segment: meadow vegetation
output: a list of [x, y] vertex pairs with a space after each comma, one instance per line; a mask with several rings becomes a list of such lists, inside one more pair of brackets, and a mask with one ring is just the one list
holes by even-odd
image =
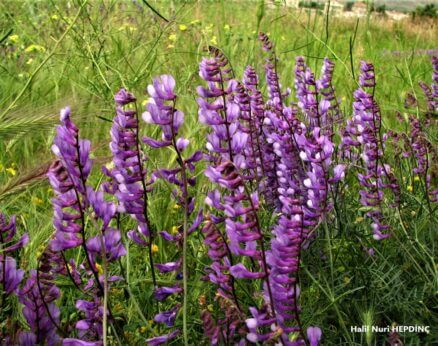
[[[363, 60], [373, 64], [376, 80], [373, 96], [380, 107], [382, 133], [398, 134], [401, 142], [390, 139], [385, 154], [399, 186], [399, 204], [386, 196], [382, 203], [392, 237], [375, 241], [367, 215], [371, 208], [360, 203], [359, 185], [354, 166], [340, 183], [333, 209], [320, 219], [300, 259], [300, 322], [303, 327], [318, 326], [322, 331], [321, 343], [325, 345], [396, 345], [397, 338], [406, 345], [431, 345], [436, 341], [438, 276], [436, 259], [437, 221], [436, 205], [425, 187], [437, 185], [437, 138], [436, 115], [418, 82], [432, 83], [431, 55], [437, 52], [438, 25], [435, 19], [393, 21], [377, 16], [358, 20], [333, 17], [303, 9], [299, 10], [253, 1], [148, 1], [161, 17], [140, 1], [10, 1], [0, 1], [0, 214], [15, 215], [18, 235], [29, 233], [29, 243], [18, 252], [17, 265], [27, 272], [38, 266], [54, 233], [52, 199], [56, 196], [46, 176], [55, 159], [51, 149], [55, 138], [63, 139], [56, 130], [60, 109], [70, 105], [72, 120], [80, 130], [80, 138], [90, 139], [94, 166], [87, 183], [96, 190], [108, 177], [100, 171], [100, 166], [112, 167], [113, 155], [108, 146], [115, 110], [114, 96], [122, 87], [134, 94], [140, 115], [153, 96], [146, 89], [156, 75], [171, 74], [176, 82], [177, 108], [186, 114], [184, 124], [176, 131], [190, 142], [190, 154], [206, 148], [206, 135], [213, 130], [198, 120], [197, 86], [208, 86], [198, 72], [201, 59], [215, 55], [210, 46], [218, 47], [231, 66], [237, 79], [242, 80], [247, 65], [253, 66], [260, 79], [259, 89], [267, 99], [270, 89], [265, 80], [266, 51], [259, 39], [259, 32], [265, 32], [275, 47], [276, 65], [283, 91], [289, 86], [292, 91], [289, 101], [297, 101], [295, 86], [296, 56], [302, 56], [318, 78], [326, 56], [335, 63], [332, 83], [335, 89], [343, 124], [351, 118]], [[122, 241], [127, 253], [112, 264], [111, 271], [124, 279], [111, 284], [107, 299], [112, 311], [105, 341], [109, 344], [143, 345], [145, 340], [165, 333], [165, 328], [153, 321], [158, 309], [149, 259], [152, 251], [156, 263], [179, 259], [179, 248], [157, 236], [153, 248], [139, 246], [126, 235], [139, 221], [122, 215]], [[187, 327], [186, 340], [180, 335], [168, 342], [172, 345], [210, 344], [201, 311], [220, 316], [224, 308], [216, 294], [217, 286], [205, 279], [206, 269], [211, 263], [204, 232], [200, 230], [209, 219], [205, 216], [202, 226], [186, 238], [186, 262], [188, 273], [185, 313], [179, 312], [175, 322], [177, 328]], [[183, 226], [184, 203], [173, 200], [171, 184], [161, 179], [150, 193], [148, 200], [150, 222], [154, 229], [178, 232]], [[59, 323], [71, 337], [75, 336], [74, 322], [83, 319], [83, 311], [76, 309], [77, 287], [63, 277], [55, 282], [62, 292], [57, 304], [61, 309]], [[420, 120], [427, 149], [429, 183], [414, 171], [415, 155], [403, 159], [402, 140], [411, 140], [413, 118]], [[29, 329], [17, 298], [1, 297], [0, 340], [12, 332]], [[198, 210], [203, 204], [209, 192], [220, 185], [212, 175], [206, 177], [203, 172], [212, 163], [203, 159], [191, 173], [198, 181], [189, 190], [196, 206], [190, 220], [194, 219]], [[177, 144], [173, 148], [155, 149], [145, 146], [148, 170], [179, 165]], [[371, 326], [412, 325], [431, 326], [431, 333], [351, 333], [350, 326]], [[242, 280], [237, 289], [243, 307], [261, 303], [261, 280]], [[264, 205], [264, 197], [260, 197], [262, 206], [259, 211], [260, 223], [268, 243], [280, 211]], [[162, 128], [140, 121], [140, 135], [160, 139]], [[85, 258], [80, 249], [70, 249], [70, 256], [79, 263]], [[340, 124], [332, 138], [337, 149], [342, 141]], [[174, 277], [165, 277], [158, 285], [174, 285]], [[124, 107], [131, 102], [117, 102]]]

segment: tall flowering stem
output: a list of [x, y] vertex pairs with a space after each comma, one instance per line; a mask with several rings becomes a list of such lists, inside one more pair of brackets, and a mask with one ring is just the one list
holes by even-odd
[[[148, 86], [148, 92], [152, 99], [147, 105], [147, 110], [143, 115], [143, 119], [148, 123], [160, 126], [162, 137], [161, 141], [146, 137], [142, 138], [144, 142], [153, 148], [172, 147], [176, 154], [177, 168], [165, 169], [159, 169], [154, 175], [165, 180], [176, 187], [173, 194], [177, 204], [182, 204], [184, 210], [182, 231], [173, 236], [166, 231], [160, 233], [165, 240], [182, 243], [182, 266], [183, 288], [183, 333], [184, 343], [188, 345], [187, 313], [188, 303], [188, 253], [188, 237], [200, 224], [202, 220], [202, 209], [189, 227], [189, 219], [194, 210], [194, 199], [189, 193], [189, 186], [193, 186], [197, 180], [188, 174], [194, 172], [196, 163], [202, 158], [202, 152], [196, 152], [186, 159], [182, 156], [189, 144], [189, 140], [179, 136], [179, 131], [184, 121], [184, 113], [176, 108], [177, 97], [174, 92], [175, 84], [174, 78], [169, 75], [163, 75], [154, 79], [153, 84]], [[172, 293], [180, 292], [179, 286], [160, 288], [155, 293], [162, 301], [166, 299], [165, 291]], [[169, 264], [160, 264], [161, 271], [167, 271]], [[163, 312], [154, 318], [161, 321]], [[174, 310], [179, 310], [178, 305], [168, 313], [174, 314]], [[149, 339], [149, 343], [153, 342], [155, 338]]]
[[[389, 165], [384, 163], [384, 147], [382, 137], [382, 125], [380, 109], [374, 98], [374, 90], [376, 85], [373, 65], [362, 61], [361, 66], [361, 74], [359, 80], [360, 88], [354, 92], [355, 100], [353, 104], [354, 110], [354, 114], [347, 130], [348, 132], [342, 141], [349, 146], [352, 144], [362, 150], [361, 157], [364, 164], [364, 173], [357, 173], [359, 181], [363, 189], [359, 191], [361, 197], [360, 201], [362, 205], [372, 209], [365, 214], [373, 221], [371, 225], [374, 239], [378, 240], [386, 238], [390, 236], [388, 232], [389, 226], [384, 222], [383, 210], [384, 188], [391, 188], [396, 196], [398, 193], [398, 185], [392, 173]], [[386, 178], [389, 182], [385, 183]]]
[[106, 191], [115, 195], [118, 201], [118, 212], [122, 214], [128, 214], [137, 222], [137, 229], [128, 232], [128, 236], [139, 245], [146, 246], [148, 250], [149, 261], [154, 287], [157, 287], [157, 283], [154, 263], [152, 249], [154, 235], [150, 223], [148, 212], [148, 194], [152, 189], [152, 180], [147, 180], [147, 172], [144, 164], [145, 158], [140, 146], [138, 113], [136, 109], [128, 108], [136, 102], [135, 96], [122, 89], [115, 95], [115, 101], [117, 105], [116, 112], [111, 130], [111, 141], [110, 146], [113, 156], [113, 163], [114, 167], [110, 170], [106, 168], [103, 168], [105, 174], [112, 179], [111, 183], [105, 185]]
[[[50, 243], [52, 257], [56, 255], [58, 259], [63, 259], [65, 266], [65, 270], [58, 270], [56, 275], [68, 275], [76, 287], [83, 293], [95, 296], [93, 302], [82, 300], [76, 301], [76, 307], [87, 315], [94, 316], [95, 320], [92, 324], [88, 319], [77, 322], [76, 327], [79, 331], [79, 336], [88, 340], [99, 340], [102, 336], [106, 343], [106, 334], [107, 314], [113, 321], [108, 302], [108, 282], [117, 280], [117, 277], [108, 277], [108, 263], [124, 255], [126, 251], [120, 241], [120, 231], [110, 227], [110, 222], [115, 217], [116, 208], [114, 204], [104, 200], [103, 191], [95, 191], [86, 183], [91, 170], [92, 162], [90, 158], [90, 142], [79, 138], [79, 130], [70, 118], [70, 109], [66, 108], [61, 111], [61, 119], [62, 125], [58, 126], [52, 150], [58, 158], [51, 166], [48, 173], [49, 180], [55, 192], [55, 197], [52, 201], [54, 209], [54, 223], [56, 230], [54, 237]], [[68, 264], [65, 255], [65, 251], [74, 248], [80, 248], [84, 251], [87, 266], [77, 265], [71, 258]], [[90, 238], [85, 230], [86, 218], [89, 218], [96, 227], [98, 235]], [[83, 286], [81, 277], [89, 276], [89, 281]]]

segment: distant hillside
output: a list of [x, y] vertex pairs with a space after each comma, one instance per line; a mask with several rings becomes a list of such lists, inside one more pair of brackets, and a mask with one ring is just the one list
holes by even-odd
[[429, 4], [434, 4], [438, 5], [438, 0], [377, 0], [373, 2], [378, 6], [384, 4], [388, 10], [395, 10], [403, 12], [409, 12], [413, 10], [418, 6]]

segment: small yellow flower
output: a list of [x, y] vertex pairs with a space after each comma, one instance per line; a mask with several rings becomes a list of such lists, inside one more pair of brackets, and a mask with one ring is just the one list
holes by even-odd
[[363, 221], [364, 219], [364, 218], [360, 216], [356, 218], [355, 223], [359, 223]]
[[39, 198], [35, 196], [34, 195], [31, 199], [31, 202], [32, 204], [37, 206], [38, 205], [42, 205], [43, 203], [43, 201]]
[[171, 229], [171, 234], [174, 235], [178, 234], [178, 226], [173, 226]]
[[419, 180], [420, 182], [420, 177], [419, 176], [415, 176], [414, 179], [414, 181], [418, 182]]
[[14, 35], [9, 36], [9, 40], [13, 43], [17, 43], [19, 40], [20, 39], [18, 35], [14, 34]]
[[175, 42], [177, 38], [176, 34], [170, 34], [168, 38], [170, 41]]
[[159, 251], [159, 247], [155, 244], [152, 244], [151, 248], [151, 252], [153, 253], [157, 253]]
[[26, 64], [29, 65], [33, 63], [33, 58], [31, 58], [27, 60]]
[[230, 31], [231, 28], [229, 24], [225, 24], [224, 26], [224, 30], [226, 31]]
[[188, 27], [186, 26], [188, 25], [182, 24], [179, 25], [179, 30], [182, 31], [186, 31]]
[[281, 40], [284, 41], [286, 40], [285, 36], [281, 36]]
[[211, 44], [213, 45], [217, 45], [217, 40], [216, 36], [213, 36], [210, 41]]
[[105, 165], [105, 167], [109, 170], [113, 169], [115, 166], [113, 161], [110, 162]]
[[10, 167], [5, 170], [5, 171], [11, 175], [14, 176], [18, 173], [17, 172], [14, 168]]
[[35, 51], [40, 52], [44, 52], [45, 50], [45, 48], [43, 46], [34, 44], [32, 44], [26, 48], [25, 51], [27, 53], [33, 52]]
[[200, 20], [198, 19], [194, 19], [196, 20], [192, 20], [190, 23], [191, 25], [195, 25], [200, 23]]
[[147, 330], [147, 327], [146, 326], [142, 326], [140, 329], [140, 333], [144, 334]]
[[212, 304], [210, 304], [207, 306], [207, 310], [211, 312], [214, 310], [212, 309], [214, 309]]
[[102, 266], [98, 263], [95, 263], [95, 266], [97, 270], [99, 275], [102, 275], [103, 274], [103, 270]]
[[174, 204], [173, 206], [173, 210], [174, 209], [176, 210], [180, 208], [180, 205], [178, 204]]
[[170, 49], [174, 48], [176, 47], [172, 44], [170, 44], [166, 47]]
[[56, 20], [57, 20], [59, 19], [58, 15], [55, 14], [51, 16], [51, 19]]
[[413, 186], [412, 185], [408, 185], [407, 187], [407, 191], [412, 192], [413, 192]]
[[149, 325], [153, 325], [154, 321], [153, 320], [149, 320], [148, 323]]

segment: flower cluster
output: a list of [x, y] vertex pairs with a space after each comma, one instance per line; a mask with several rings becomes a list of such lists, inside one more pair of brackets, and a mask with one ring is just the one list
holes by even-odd
[[[19, 328], [0, 337], [6, 344], [33, 345], [97, 346], [118, 343], [131, 343], [129, 330], [120, 325], [125, 322], [121, 303], [114, 304], [113, 295], [128, 297], [149, 327], [142, 326], [136, 337], [150, 346], [192, 342], [189, 323], [193, 294], [188, 286], [196, 274], [195, 262], [202, 263], [202, 282], [211, 283], [198, 299], [205, 336], [212, 345], [280, 344], [294, 346], [319, 345], [323, 331], [301, 315], [300, 297], [303, 283], [300, 272], [305, 253], [318, 240], [321, 224], [327, 226], [345, 195], [338, 192], [348, 186], [343, 180], [351, 171], [348, 182], [357, 177], [361, 208], [370, 221], [374, 240], [389, 238], [391, 208], [396, 209], [400, 219], [400, 188], [394, 171], [388, 163], [387, 145], [395, 142], [396, 163], [412, 166], [412, 180], [424, 189], [429, 211], [434, 212], [431, 203], [438, 201], [438, 189], [433, 189], [432, 159], [434, 152], [427, 130], [437, 106], [438, 58], [433, 58], [433, 81], [431, 86], [421, 84], [428, 102], [427, 120], [409, 115], [409, 131], [384, 133], [381, 111], [375, 97], [376, 78], [373, 64], [362, 62], [358, 89], [354, 92], [353, 113], [345, 125], [333, 82], [334, 62], [324, 58], [319, 79], [301, 56], [295, 60], [295, 94], [281, 86], [274, 44], [265, 33], [258, 35], [265, 52], [266, 98], [255, 68], [247, 65], [241, 80], [237, 80], [226, 56], [217, 47], [209, 47], [210, 57], [202, 59], [199, 70], [203, 85], [198, 87], [198, 121], [206, 126], [206, 151], [194, 150], [194, 139], [183, 137], [186, 116], [180, 107], [175, 78], [166, 74], [155, 77], [146, 90], [150, 97], [140, 118], [135, 95], [122, 88], [113, 96], [116, 105], [110, 133], [111, 163], [102, 167], [104, 181], [94, 182], [92, 174], [91, 142], [80, 138], [79, 129], [72, 120], [69, 106], [62, 110], [52, 149], [55, 157], [46, 174], [55, 194], [52, 200], [54, 233], [46, 245], [38, 249], [36, 268], [26, 271], [24, 262], [19, 260], [19, 250], [30, 241], [27, 233], [17, 238], [16, 219], [0, 213], [0, 316], [5, 318], [16, 296], [22, 307], [22, 317]], [[147, 252], [146, 279], [137, 281], [139, 292], [145, 292], [145, 300], [152, 298], [149, 311], [136, 301], [130, 276], [128, 244], [133, 244], [140, 254]], [[173, 211], [170, 218], [159, 217], [149, 209], [164, 190], [170, 198], [159, 198]], [[157, 166], [145, 153], [168, 153], [168, 165]], [[411, 94], [406, 103], [406, 109], [420, 105]], [[209, 181], [200, 189], [197, 178], [202, 172]], [[203, 204], [199, 207], [196, 192], [202, 196]], [[191, 248], [197, 237], [201, 248]], [[71, 303], [72, 308], [60, 308], [63, 303]], [[68, 294], [61, 294], [60, 287], [67, 287]], [[375, 250], [364, 247], [371, 256]], [[398, 161], [401, 155], [411, 160]], [[342, 220], [336, 219], [341, 231]], [[200, 170], [202, 160], [207, 166]]]
[[354, 111], [354, 115], [347, 128], [348, 133], [343, 139], [344, 144], [348, 146], [353, 145], [360, 148], [360, 158], [364, 165], [363, 171], [356, 174], [363, 189], [359, 191], [361, 205], [371, 208], [366, 214], [372, 221], [371, 227], [374, 239], [379, 240], [389, 237], [389, 225], [385, 222], [383, 212], [384, 188], [391, 188], [398, 196], [398, 184], [394, 176], [391, 171], [391, 167], [384, 162], [384, 146], [382, 130], [382, 121], [379, 107], [374, 98], [374, 89], [376, 85], [374, 71], [374, 67], [371, 63], [361, 62], [361, 74], [359, 80], [360, 88], [354, 92], [355, 102], [353, 103]]
[[[180, 276], [182, 266], [183, 289], [177, 284], [173, 286], [157, 287], [154, 293], [156, 299], [163, 302], [172, 294], [183, 292], [183, 329], [184, 339], [187, 340], [187, 323], [186, 319], [188, 299], [188, 291], [187, 246], [188, 236], [197, 229], [202, 221], [202, 209], [189, 226], [189, 220], [195, 208], [195, 199], [189, 195], [189, 186], [195, 186], [196, 178], [188, 176], [195, 171], [195, 165], [202, 157], [202, 152], [196, 152], [187, 158], [184, 158], [186, 150], [189, 144], [189, 140], [179, 136], [179, 131], [184, 121], [184, 113], [176, 108], [175, 79], [169, 75], [163, 75], [154, 79], [153, 84], [148, 86], [148, 92], [151, 97], [150, 101], [146, 106], [147, 110], [142, 116], [144, 121], [149, 124], [158, 125], [161, 131], [161, 140], [157, 140], [144, 136], [143, 141], [152, 148], [172, 147], [176, 154], [177, 168], [160, 168], [153, 175], [158, 179], [160, 178], [177, 187], [171, 191], [177, 206], [183, 206], [183, 225], [177, 229], [174, 234], [164, 231], [160, 232], [161, 237], [166, 241], [174, 243], [182, 249], [182, 258], [176, 261], [154, 265], [162, 273], [177, 273], [176, 277]], [[173, 327], [177, 313], [182, 305], [177, 304], [169, 310], [155, 315], [154, 322], [165, 324], [168, 327]], [[146, 340], [150, 345], [157, 345], [168, 341], [179, 335], [180, 329], [163, 336], [157, 336]]]

